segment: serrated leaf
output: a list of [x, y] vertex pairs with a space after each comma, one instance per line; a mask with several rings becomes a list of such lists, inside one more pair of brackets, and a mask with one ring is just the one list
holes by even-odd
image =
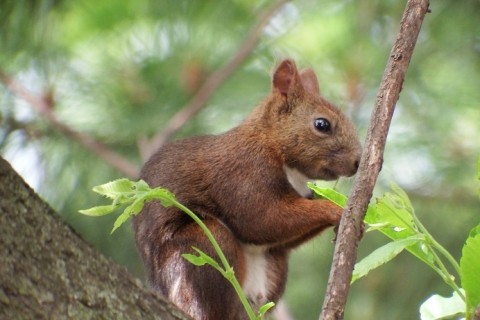
[[147, 183], [143, 180], [138, 180], [134, 185], [134, 189], [138, 191], [150, 191], [151, 189]]
[[413, 211], [413, 207], [408, 196], [406, 192], [396, 184], [392, 182], [390, 186], [392, 190], [397, 197], [398, 201], [401, 203], [401, 207], [405, 208], [411, 214]]
[[79, 210], [79, 212], [85, 215], [90, 216], [101, 216], [109, 214], [113, 212], [113, 211], [117, 208], [112, 205], [107, 205], [103, 206], [97, 206], [89, 209]]
[[139, 213], [143, 208], [145, 203], [145, 196], [141, 196], [141, 197], [136, 198], [134, 202], [125, 209], [125, 212], [128, 212], [129, 215], [135, 215]]
[[480, 224], [475, 227], [473, 228], [472, 229], [469, 234], [469, 237], [473, 237], [472, 238], [478, 235], [480, 235]]
[[407, 229], [414, 230], [413, 218], [408, 208], [403, 205], [407, 202], [397, 194], [386, 192], [382, 198], [377, 199], [376, 209], [377, 215], [376, 214], [377, 221], [374, 223], [388, 223], [393, 231], [394, 228]]
[[161, 204], [165, 207], [169, 207], [175, 205], [177, 202], [176, 198], [174, 194], [168, 190], [164, 188], [156, 188], [150, 191], [152, 192], [149, 195], [149, 197], [153, 197], [156, 199], [160, 200]]
[[132, 192], [135, 182], [131, 181], [127, 179], [119, 179], [107, 183], [102, 185], [96, 186], [93, 189], [93, 191], [99, 194], [111, 199], [115, 199], [119, 196], [127, 194]]
[[111, 233], [115, 232], [118, 228], [126, 222], [130, 217], [131, 216], [127, 210], [125, 210], [115, 221]]
[[352, 283], [357, 280], [366, 275], [372, 270], [386, 263], [394, 258], [407, 247], [414, 245], [423, 240], [423, 238], [419, 236], [413, 236], [408, 238], [394, 241], [390, 242], [383, 246], [375, 250], [366, 257], [356, 264], [353, 272], [352, 279]]
[[135, 200], [132, 204], [125, 208], [124, 212], [118, 217], [114, 223], [114, 226], [111, 232], [112, 233], [122, 225], [132, 216], [137, 214], [143, 209], [145, 201], [145, 197], [144, 196], [136, 199]]
[[464, 315], [466, 308], [465, 303], [462, 299], [458, 294], [459, 293], [454, 292], [451, 297], [443, 297], [439, 295], [433, 295], [429, 298], [422, 304], [420, 308], [420, 312], [421, 320], [426, 320], [449, 319]]
[[466, 293], [468, 305], [474, 307], [480, 304], [480, 235], [478, 234], [473, 237], [468, 238], [462, 250], [462, 256], [460, 260], [460, 274], [462, 286]]

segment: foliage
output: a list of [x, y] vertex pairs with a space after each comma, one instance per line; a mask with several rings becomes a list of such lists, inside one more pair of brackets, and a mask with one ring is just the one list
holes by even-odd
[[[235, 54], [248, 30], [273, 0], [252, 1], [124, 0], [120, 6], [116, 0], [5, 0], [0, 3], [0, 75], [5, 74], [33, 96], [48, 101], [56, 117], [64, 124], [101, 142], [138, 166], [144, 161], [141, 154], [143, 143], [161, 130], [173, 114], [185, 106], [201, 83]], [[478, 223], [478, 192], [471, 175], [480, 145], [480, 89], [479, 22], [480, 4], [478, 0], [431, 1], [431, 13], [426, 17], [393, 120], [377, 192], [383, 192], [391, 180], [398, 182], [410, 195], [422, 220], [450, 252], [461, 252], [462, 235], [468, 232], [467, 227]], [[294, 57], [300, 66], [313, 67], [319, 76], [322, 93], [351, 116], [363, 135], [405, 2], [389, 0], [299, 0], [288, 3], [261, 33], [260, 41], [248, 58], [216, 92], [203, 110], [178, 132], [175, 138], [201, 134], [223, 132], [238, 124], [269, 89], [269, 73], [276, 61], [284, 57]], [[88, 189], [124, 175], [106, 164], [97, 154], [85, 149], [50, 123], [24, 99], [8, 89], [0, 76], [0, 152], [61, 215], [71, 225], [102, 252], [141, 276], [142, 270], [129, 228], [120, 228], [111, 236], [106, 236], [114, 221], [110, 215], [93, 219], [76, 214], [76, 209], [99, 202]], [[345, 318], [370, 319], [412, 319], [417, 317], [416, 305], [428, 292], [441, 292], [442, 288], [427, 269], [400, 255], [397, 264], [387, 264], [352, 289]], [[329, 268], [331, 245], [329, 237], [322, 236], [292, 254], [286, 298], [296, 319], [312, 319], [318, 315], [318, 294], [323, 291]], [[360, 254], [371, 252], [384, 240], [373, 233], [360, 244]], [[413, 282], [418, 290], [412, 293], [407, 286]], [[339, 187], [348, 188], [348, 181], [342, 181]]]
[[[364, 220], [368, 227], [367, 232], [375, 230], [380, 232], [389, 237], [392, 241], [375, 250], [355, 265], [352, 277], [352, 283], [365, 276], [372, 270], [386, 263], [394, 258], [405, 249], [425, 263], [442, 278], [445, 283], [451, 287], [453, 294], [450, 298], [443, 298], [437, 295], [431, 296], [420, 308], [421, 320], [445, 319], [462, 314], [468, 320], [472, 319], [476, 309], [480, 304], [480, 276], [478, 272], [480, 268], [480, 224], [473, 228], [462, 250], [462, 256], [459, 264], [446, 249], [437, 242], [420, 221], [416, 215], [407, 194], [399, 187], [392, 184], [392, 190], [376, 200], [375, 204], [368, 207]], [[347, 196], [330, 189], [321, 188], [312, 183], [308, 185], [318, 195], [328, 199], [343, 207], [347, 204]], [[446, 266], [447, 261], [458, 276], [456, 277], [449, 272]], [[454, 281], [460, 277], [460, 284]], [[437, 307], [442, 304], [442, 308]]]
[[254, 312], [234, 273], [234, 269], [230, 265], [216, 240], [213, 235], [204, 223], [197, 215], [177, 201], [174, 195], [169, 191], [163, 188], [150, 188], [146, 182], [142, 180], [135, 182], [125, 179], [119, 179], [93, 188], [94, 191], [114, 201], [111, 205], [99, 206], [84, 210], [80, 210], [80, 213], [91, 216], [100, 216], [111, 213], [121, 206], [127, 205], [123, 212], [115, 221], [112, 233], [116, 230], [131, 217], [138, 214], [143, 208], [146, 201], [159, 200], [163, 207], [169, 207], [173, 206], [181, 210], [191, 217], [203, 231], [209, 240], [222, 264], [220, 264], [214, 259], [196, 247], [191, 247], [199, 255], [191, 254], [182, 254], [182, 257], [191, 263], [197, 266], [209, 265], [215, 269], [226, 279], [231, 283], [251, 320], [258, 320], [262, 319], [267, 311], [275, 305], [271, 301], [260, 307], [257, 313]]

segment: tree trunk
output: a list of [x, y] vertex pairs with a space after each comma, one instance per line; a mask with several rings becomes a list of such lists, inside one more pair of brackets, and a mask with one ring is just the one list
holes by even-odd
[[177, 308], [164, 299], [150, 292], [126, 270], [103, 256], [87, 243], [71, 228], [43, 201], [34, 192], [12, 168], [5, 160], [0, 158], [0, 319], [188, 319]]

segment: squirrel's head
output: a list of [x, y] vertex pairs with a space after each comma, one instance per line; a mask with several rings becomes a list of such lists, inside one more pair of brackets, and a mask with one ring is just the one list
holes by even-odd
[[309, 69], [298, 71], [295, 64], [292, 60], [284, 60], [276, 69], [273, 76], [271, 94], [261, 108], [262, 120], [268, 126], [268, 140], [277, 146], [285, 165], [298, 170], [310, 179], [334, 180], [341, 176], [353, 176], [356, 172], [360, 161], [361, 149], [356, 130], [350, 120], [336, 107], [321, 97], [317, 78], [313, 70]]

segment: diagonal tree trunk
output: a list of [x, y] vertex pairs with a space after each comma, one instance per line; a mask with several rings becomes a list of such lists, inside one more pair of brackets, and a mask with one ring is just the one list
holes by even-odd
[[40, 198], [34, 192], [12, 168], [9, 163], [0, 157], [0, 319], [168, 319], [188, 319], [175, 306], [145, 289], [140, 281], [136, 279], [124, 269], [100, 254], [62, 221], [60, 217]]

